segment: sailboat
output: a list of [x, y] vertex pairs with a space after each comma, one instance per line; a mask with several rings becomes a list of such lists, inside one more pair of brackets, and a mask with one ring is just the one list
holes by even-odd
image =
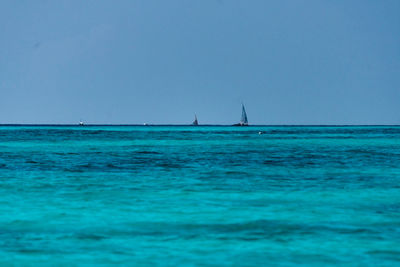
[[196, 115], [195, 114], [195, 119], [192, 124], [194, 126], [198, 126], [198, 120]]
[[241, 119], [239, 123], [232, 125], [235, 126], [248, 126], [248, 121], [246, 111], [244, 106], [242, 102], [242, 112]]

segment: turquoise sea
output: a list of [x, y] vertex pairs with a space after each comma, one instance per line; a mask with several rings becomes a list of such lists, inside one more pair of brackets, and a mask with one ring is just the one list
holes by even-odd
[[139, 266], [282, 266], [299, 265], [400, 266], [400, 127], [390, 126], [325, 127], [298, 127], [156, 126], [0, 126], [0, 266], [40, 266], [112, 265]]

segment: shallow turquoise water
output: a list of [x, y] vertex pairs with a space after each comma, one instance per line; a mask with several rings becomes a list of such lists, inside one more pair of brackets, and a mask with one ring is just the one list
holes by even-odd
[[[179, 265], [204, 266], [319, 265], [374, 265], [387, 266], [400, 265], [400, 127], [169, 127], [165, 126], [99, 127], [11, 127], [1, 126], [0, 131], [0, 265], [66, 265], [117, 264], [143, 266], [175, 266]], [[261, 136], [257, 131], [266, 131]]]

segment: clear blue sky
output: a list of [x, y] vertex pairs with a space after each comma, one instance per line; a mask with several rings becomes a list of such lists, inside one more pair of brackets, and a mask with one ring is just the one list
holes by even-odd
[[72, 1], [51, 0], [11, 1], [0, 1], [0, 123], [77, 123], [81, 118], [90, 123], [191, 123], [196, 112], [200, 123], [231, 124], [240, 120], [241, 102], [245, 102], [250, 124], [400, 124], [400, 1], [298, 0], [247, 0], [239, 1], [217, 0], [188, 1], [182, 0]]

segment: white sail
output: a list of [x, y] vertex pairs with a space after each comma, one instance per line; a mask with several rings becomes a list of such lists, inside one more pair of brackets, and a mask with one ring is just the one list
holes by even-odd
[[248, 125], [248, 121], [247, 116], [244, 105], [242, 103], [242, 113], [240, 123], [240, 125]]

